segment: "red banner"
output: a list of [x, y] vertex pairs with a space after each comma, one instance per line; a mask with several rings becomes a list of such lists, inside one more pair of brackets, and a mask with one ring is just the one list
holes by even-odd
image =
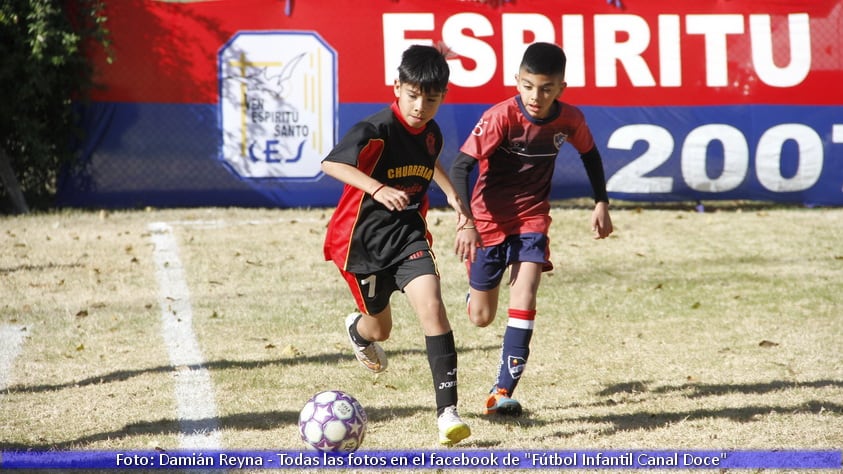
[[762, 104], [843, 105], [843, 90], [838, 86], [843, 76], [843, 4], [838, 0], [709, 1], [627, 0], [622, 8], [597, 0], [521, 0], [488, 2], [447, 0], [292, 1], [266, 0], [228, 0], [181, 2], [123, 0], [107, 4], [107, 25], [113, 36], [115, 62], [109, 66], [101, 56], [97, 70], [104, 88], [95, 97], [106, 102], [211, 103], [218, 102], [217, 51], [239, 31], [313, 31], [337, 51], [339, 102], [344, 103], [382, 102], [403, 49], [410, 43], [443, 41], [453, 49], [451, 103], [491, 103], [513, 91], [513, 79], [523, 47], [536, 40], [561, 43], [569, 57], [566, 98], [578, 104], [624, 106]]

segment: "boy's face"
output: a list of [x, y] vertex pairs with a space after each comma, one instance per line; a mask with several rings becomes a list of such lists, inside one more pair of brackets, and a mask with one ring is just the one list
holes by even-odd
[[423, 128], [436, 114], [445, 97], [445, 92], [432, 92], [428, 94], [423, 93], [417, 86], [406, 83], [402, 83], [396, 79], [394, 86], [394, 92], [398, 102], [398, 107], [404, 120], [413, 128]]
[[553, 75], [533, 74], [522, 68], [516, 76], [517, 89], [525, 108], [531, 117], [538, 119], [546, 118], [550, 112], [552, 104], [562, 93], [566, 87], [566, 83], [562, 75]]

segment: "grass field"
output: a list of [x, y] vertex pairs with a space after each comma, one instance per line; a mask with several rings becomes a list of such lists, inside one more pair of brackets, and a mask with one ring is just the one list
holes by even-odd
[[[252, 450], [303, 449], [296, 426], [299, 409], [310, 396], [323, 389], [343, 389], [361, 400], [370, 417], [365, 449], [437, 449], [432, 386], [419, 325], [401, 294], [394, 294], [395, 329], [384, 346], [391, 360], [388, 372], [374, 377], [359, 366], [348, 348], [342, 320], [354, 305], [334, 265], [322, 260], [321, 243], [330, 210], [191, 209], [112, 212], [68, 211], [0, 218], [0, 450], [173, 450], [190, 447]], [[474, 433], [461, 447], [468, 449], [841, 449], [843, 437], [843, 210], [733, 205], [703, 213], [689, 209], [621, 206], [611, 211], [617, 232], [605, 241], [591, 240], [586, 207], [566, 204], [553, 209], [552, 250], [556, 269], [543, 277], [530, 362], [516, 394], [527, 410], [520, 420], [487, 420], [478, 413], [494, 377], [505, 316], [483, 330], [470, 325], [465, 314], [466, 277], [452, 251], [454, 216], [435, 209], [429, 219], [442, 274], [444, 296], [457, 341], [460, 369], [460, 411]], [[173, 253], [163, 253], [160, 238], [171, 239]], [[171, 282], [160, 288], [160, 278], [181, 278], [182, 288]]]

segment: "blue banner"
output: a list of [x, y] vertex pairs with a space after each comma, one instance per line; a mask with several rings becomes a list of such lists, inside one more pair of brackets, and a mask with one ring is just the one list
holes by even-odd
[[[843, 106], [782, 106], [744, 105], [736, 106], [626, 108], [622, 107], [582, 107], [603, 158], [610, 198], [635, 201], [755, 200], [816, 205], [843, 205]], [[342, 189], [341, 183], [318, 172], [307, 178], [248, 178], [239, 175], [223, 157], [215, 106], [200, 104], [115, 104], [99, 103], [84, 111], [89, 134], [82, 146], [83, 165], [62, 178], [58, 189], [59, 206], [122, 208], [154, 206], [330, 207], [336, 204]], [[486, 105], [444, 105], [436, 116], [446, 138], [441, 160], [448, 169]], [[565, 199], [591, 196], [591, 189], [583, 166], [573, 147], [562, 146], [554, 172], [551, 199]], [[385, 104], [340, 104], [337, 134], [343, 135], [355, 122], [382, 108]], [[431, 189], [431, 205], [445, 206], [445, 197], [434, 185]], [[254, 160], [275, 158], [258, 147]]]
[[423, 451], [361, 451], [340, 454], [311, 451], [219, 451], [197, 452], [180, 451], [74, 452], [0, 452], [0, 469], [243, 469], [300, 469], [304, 468], [337, 469], [491, 469], [503, 471], [513, 469], [647, 469], [656, 468], [681, 469], [840, 469], [843, 459], [839, 450], [766, 450], [740, 451], [696, 450], [617, 450], [605, 451], [585, 450], [541, 451], [467, 450]]

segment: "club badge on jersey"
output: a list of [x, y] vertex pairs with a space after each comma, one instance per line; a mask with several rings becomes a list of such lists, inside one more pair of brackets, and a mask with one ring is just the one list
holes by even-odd
[[559, 148], [560, 149], [567, 139], [568, 135], [564, 133], [560, 132], [554, 135], [553, 140], [554, 145], [558, 151]]

